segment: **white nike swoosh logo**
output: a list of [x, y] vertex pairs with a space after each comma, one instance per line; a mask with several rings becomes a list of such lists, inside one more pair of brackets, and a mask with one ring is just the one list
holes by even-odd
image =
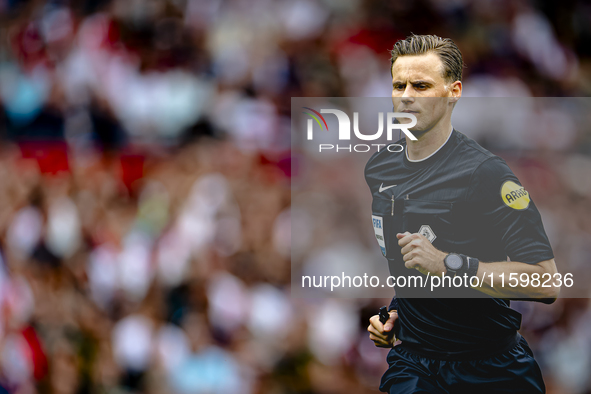
[[383, 187], [383, 182], [380, 186], [379, 191], [380, 193], [383, 192], [383, 191], [396, 186], [398, 185], [393, 185], [385, 187]]

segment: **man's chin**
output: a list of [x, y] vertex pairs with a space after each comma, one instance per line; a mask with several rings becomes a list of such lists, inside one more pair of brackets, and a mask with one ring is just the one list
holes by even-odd
[[409, 129], [410, 132], [418, 139], [419, 139], [426, 134], [427, 134], [430, 129], [418, 128], [416, 126], [414, 127]]

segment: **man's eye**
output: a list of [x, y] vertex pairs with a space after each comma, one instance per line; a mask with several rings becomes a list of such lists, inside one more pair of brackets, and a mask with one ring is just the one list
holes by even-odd
[[428, 87], [424, 84], [418, 84], [414, 86], [416, 87], [415, 88], [419, 90], [423, 90], [427, 88]]
[[394, 85], [394, 89], [397, 90], [402, 90], [404, 89], [404, 85]]

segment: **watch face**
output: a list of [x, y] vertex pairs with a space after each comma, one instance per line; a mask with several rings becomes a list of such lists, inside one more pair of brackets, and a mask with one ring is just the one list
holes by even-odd
[[446, 257], [445, 262], [446, 266], [450, 269], [453, 270], [458, 270], [462, 267], [463, 263], [463, 262], [462, 258], [458, 255], [451, 254]]

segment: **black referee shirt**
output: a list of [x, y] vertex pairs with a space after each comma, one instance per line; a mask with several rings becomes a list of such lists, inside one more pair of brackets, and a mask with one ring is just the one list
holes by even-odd
[[[365, 177], [373, 196], [372, 219], [377, 240], [388, 262], [391, 275], [398, 277], [422, 275], [418, 271], [405, 269], [396, 234], [407, 231], [424, 235], [441, 251], [459, 253], [478, 258], [482, 262], [506, 261], [508, 256], [512, 261], [534, 264], [554, 257], [538, 211], [530, 197], [503, 159], [491, 153], [463, 134], [455, 130], [441, 149], [425, 160], [411, 163], [404, 152], [396, 153], [383, 149], [373, 155], [365, 166]], [[396, 291], [398, 304], [399, 322], [396, 327], [396, 334], [406, 347], [437, 358], [481, 356], [492, 353], [514, 340], [521, 323], [521, 315], [509, 307], [510, 301], [488, 297], [472, 289], [464, 289], [453, 295], [460, 298], [437, 298], [444, 290], [432, 292], [427, 288], [397, 287]], [[405, 139], [395, 142], [406, 147]]]

